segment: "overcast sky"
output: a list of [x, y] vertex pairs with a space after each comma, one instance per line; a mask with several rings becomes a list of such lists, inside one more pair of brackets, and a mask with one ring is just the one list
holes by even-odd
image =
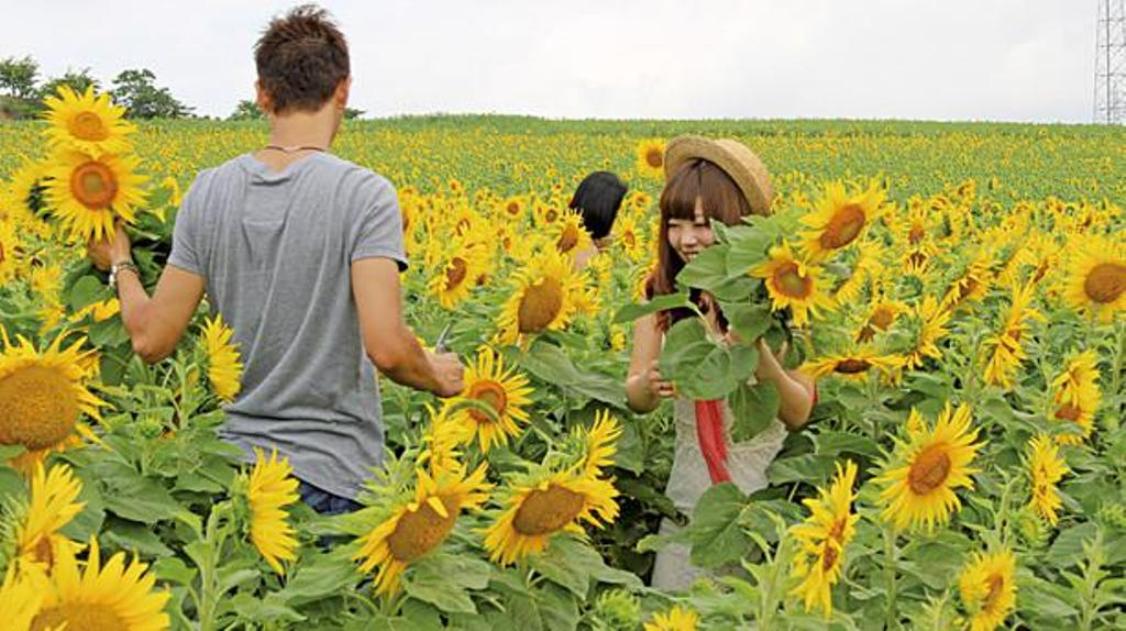
[[[512, 0], [371, 0], [321, 3], [337, 17], [352, 47], [353, 105], [373, 116], [439, 112], [499, 112], [569, 118], [874, 118], [1090, 122], [1092, 114], [1096, 4], [1087, 0], [706, 0]], [[268, 0], [135, 0], [111, 2], [88, 0], [0, 0], [0, 57], [32, 55], [48, 76], [87, 66], [106, 84], [123, 68], [148, 67], [156, 73], [158, 82], [201, 114], [228, 116], [239, 99], [250, 98], [255, 74], [251, 47], [271, 16], [299, 3]]]

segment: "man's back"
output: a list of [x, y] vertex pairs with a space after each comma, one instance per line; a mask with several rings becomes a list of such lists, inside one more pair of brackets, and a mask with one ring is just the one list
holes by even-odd
[[291, 460], [297, 477], [339, 496], [353, 497], [370, 469], [381, 462], [383, 442], [378, 392], [373, 365], [365, 353], [351, 287], [350, 266], [353, 261], [371, 257], [391, 258], [406, 266], [399, 211], [393, 186], [373, 172], [327, 154], [315, 153], [276, 171], [249, 155], [240, 156], [214, 169], [202, 172], [184, 200], [177, 222], [170, 264], [205, 277], [212, 306], [232, 328], [245, 366], [240, 397], [228, 407], [224, 436], [249, 451], [251, 446], [275, 447]]

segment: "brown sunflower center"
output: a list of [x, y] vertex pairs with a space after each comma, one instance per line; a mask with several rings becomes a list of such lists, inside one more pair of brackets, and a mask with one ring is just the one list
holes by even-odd
[[926, 495], [943, 486], [948, 477], [952, 464], [945, 444], [940, 443], [928, 447], [918, 454], [911, 465], [908, 475], [908, 483], [911, 490], [917, 495]]
[[834, 520], [828, 534], [831, 539], [841, 543], [843, 536], [847, 523], [847, 518], [848, 517]]
[[578, 245], [580, 236], [578, 232], [578, 228], [572, 224], [568, 224], [562, 232], [557, 242], [556, 246], [559, 251], [563, 253], [569, 252]]
[[69, 120], [68, 129], [72, 135], [81, 140], [88, 141], [102, 141], [109, 137], [109, 130], [99, 115], [90, 111], [82, 111]]
[[46, 536], [41, 536], [31, 550], [32, 556], [35, 562], [43, 564], [49, 569], [53, 567], [54, 554], [50, 539]]
[[865, 359], [853, 358], [850, 358], [838, 361], [834, 369], [835, 372], [843, 374], [855, 374], [863, 372], [867, 370], [871, 367], [871, 363]]
[[67, 629], [81, 629], [85, 631], [119, 631], [128, 627], [125, 620], [114, 611], [110, 605], [100, 603], [70, 602], [42, 610], [33, 620], [31, 624], [31, 631], [41, 631], [58, 628], [65, 624]]
[[658, 148], [652, 147], [647, 149], [645, 156], [645, 160], [648, 166], [655, 169], [663, 166], [663, 152]]
[[812, 293], [812, 279], [807, 276], [803, 277], [800, 273], [798, 263], [788, 262], [782, 264], [774, 271], [773, 278], [775, 286], [781, 293], [793, 298], [806, 298]]
[[914, 245], [922, 241], [925, 236], [925, 230], [924, 226], [918, 223], [914, 223], [910, 228], [908, 236], [910, 244]]
[[0, 444], [20, 444], [29, 450], [35, 450], [58, 444], [70, 435], [80, 415], [79, 405], [72, 382], [57, 369], [46, 366], [33, 365], [17, 370], [0, 381]]
[[1077, 421], [1081, 414], [1082, 409], [1071, 404], [1065, 404], [1056, 411], [1055, 415], [1057, 419], [1067, 420], [1073, 422]]
[[1089, 298], [1096, 303], [1107, 304], [1115, 302], [1126, 289], [1126, 265], [1115, 263], [1100, 263], [1092, 268], [1084, 281], [1084, 291]]
[[836, 212], [825, 227], [819, 239], [820, 244], [823, 248], [831, 250], [843, 247], [854, 241], [865, 225], [866, 216], [861, 207], [855, 204], [848, 204]]
[[460, 257], [454, 257], [447, 268], [445, 274], [446, 278], [445, 289], [448, 291], [455, 289], [460, 286], [467, 276], [468, 268], [466, 261]]
[[523, 500], [514, 518], [513, 527], [518, 533], [528, 536], [533, 536], [549, 534], [557, 531], [573, 521], [580, 513], [584, 504], [584, 495], [552, 483], [546, 490], [534, 490]]
[[[507, 406], [507, 395], [503, 386], [495, 381], [482, 381], [472, 385], [466, 398], [477, 400], [490, 406], [498, 418], [503, 414]], [[495, 420], [479, 409], [469, 409], [469, 415], [478, 423], [489, 423]]]
[[986, 581], [988, 590], [984, 600], [983, 609], [988, 610], [992, 610], [996, 605], [1005, 585], [1004, 577], [998, 574], [991, 574]]
[[549, 208], [544, 215], [545, 221], [549, 223], [553, 223], [557, 219], [559, 215], [558, 210], [554, 208]]
[[826, 542], [823, 549], [822, 560], [822, 570], [827, 573], [835, 567], [839, 558], [839, 553], [836, 546]]
[[5, 252], [4, 245], [1, 241], [0, 244], [0, 263], [3, 263], [5, 260]]
[[80, 165], [73, 170], [70, 177], [70, 188], [73, 195], [81, 204], [91, 209], [102, 209], [108, 207], [115, 198], [118, 187], [115, 175], [109, 167], [99, 161], [91, 160]]
[[927, 255], [920, 251], [912, 252], [908, 257], [908, 261], [911, 266], [916, 268], [920, 268], [927, 262]]
[[528, 286], [525, 290], [519, 306], [518, 315], [518, 329], [520, 333], [535, 333], [546, 329], [562, 310], [564, 297], [562, 283], [554, 278], [545, 278], [540, 283]]
[[893, 309], [887, 306], [881, 305], [875, 309], [869, 319], [869, 324], [874, 327], [880, 330], [886, 330], [895, 321], [895, 313]]
[[637, 240], [636, 236], [632, 230], [626, 230], [622, 235], [622, 240], [628, 247], [632, 248], [636, 246]]
[[521, 210], [520, 204], [514, 201], [508, 203], [505, 209], [508, 214], [514, 216], [519, 214]]
[[407, 511], [400, 519], [393, 533], [389, 535], [387, 541], [391, 553], [397, 560], [408, 563], [424, 555], [439, 545], [446, 538], [456, 522], [459, 507], [452, 500], [443, 498], [443, 504], [446, 508], [447, 516], [442, 518], [429, 504], [424, 503], [415, 511]]
[[460, 236], [464, 235], [470, 229], [471, 225], [471, 221], [467, 218], [461, 218], [457, 223], [455, 227], [455, 233]]

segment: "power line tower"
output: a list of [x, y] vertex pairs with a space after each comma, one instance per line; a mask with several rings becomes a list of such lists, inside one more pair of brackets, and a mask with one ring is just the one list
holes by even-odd
[[1126, 0], [1097, 0], [1098, 16], [1096, 27], [1096, 50], [1094, 116], [1094, 123], [1117, 124], [1126, 123]]

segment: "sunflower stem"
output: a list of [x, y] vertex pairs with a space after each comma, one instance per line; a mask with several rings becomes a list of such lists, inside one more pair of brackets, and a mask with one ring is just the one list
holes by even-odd
[[884, 562], [886, 586], [887, 607], [885, 628], [892, 629], [897, 619], [896, 612], [896, 597], [897, 583], [896, 578], [897, 550], [895, 538], [895, 534], [890, 527], [886, 526], [883, 529], [884, 545]]

